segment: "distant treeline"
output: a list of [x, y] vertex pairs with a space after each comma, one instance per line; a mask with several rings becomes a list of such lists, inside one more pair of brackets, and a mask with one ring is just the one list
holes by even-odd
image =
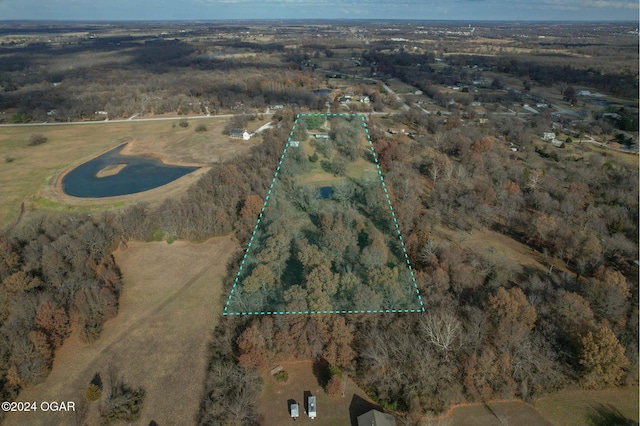
[[567, 65], [562, 66], [541, 64], [532, 60], [528, 60], [505, 56], [452, 55], [447, 57], [447, 63], [453, 66], [460, 67], [468, 65], [489, 69], [493, 69], [499, 72], [533, 80], [544, 86], [561, 83], [587, 86], [596, 88], [621, 97], [632, 99], [638, 95], [638, 81], [636, 76], [625, 74], [605, 74], [592, 69], [580, 69]]
[[510, 56], [462, 55], [451, 55], [446, 57], [447, 68], [436, 70], [428, 65], [434, 63], [435, 58], [433, 54], [420, 55], [405, 53], [385, 53], [373, 51], [364, 54], [363, 58], [373, 67], [383, 73], [400, 79], [419, 88], [428, 94], [435, 94], [434, 90], [428, 87], [433, 84], [453, 85], [457, 83], [470, 84], [472, 80], [481, 78], [481, 74], [469, 67], [476, 66], [481, 69], [489, 69], [527, 79], [535, 81], [542, 85], [547, 86], [560, 83], [590, 86], [623, 97], [632, 99], [637, 96], [638, 84], [635, 76], [623, 74], [606, 74], [590, 69], [580, 69], [565, 65], [549, 65]]
[[[284, 54], [282, 45], [275, 44], [259, 44], [230, 40], [219, 45], [254, 52], [270, 51], [283, 53], [277, 57], [260, 58], [211, 55], [186, 42], [170, 39], [139, 40], [131, 37], [104, 37], [78, 45], [63, 46], [55, 48], [32, 45], [20, 50], [0, 48], [0, 58], [10, 56], [11, 60], [0, 60], [0, 110], [14, 109], [18, 112], [12, 117], [7, 114], [5, 121], [66, 121], [95, 118], [96, 111], [107, 111], [109, 118], [122, 118], [138, 113], [163, 114], [167, 113], [194, 114], [216, 113], [221, 110], [263, 109], [276, 104], [320, 109], [324, 107], [327, 98], [313, 94], [310, 76], [299, 69], [299, 64], [292, 62], [291, 54]], [[63, 59], [67, 65], [64, 70], [50, 65]], [[104, 56], [82, 57], [94, 51], [104, 52]]]

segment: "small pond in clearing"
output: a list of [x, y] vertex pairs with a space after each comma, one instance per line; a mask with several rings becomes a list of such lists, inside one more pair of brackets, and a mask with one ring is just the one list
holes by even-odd
[[[132, 194], [149, 190], [164, 185], [198, 169], [198, 167], [174, 166], [165, 164], [155, 158], [139, 156], [130, 156], [120, 155], [125, 145], [122, 145], [72, 169], [62, 180], [62, 188], [64, 193], [72, 196], [86, 198], [98, 198]], [[105, 170], [109, 166], [118, 166], [122, 168], [114, 174], [100, 172]]]
[[332, 187], [328, 186], [324, 186], [326, 187], [322, 187], [318, 188], [318, 198], [321, 199], [326, 199], [330, 198], [333, 194], [334, 191]]

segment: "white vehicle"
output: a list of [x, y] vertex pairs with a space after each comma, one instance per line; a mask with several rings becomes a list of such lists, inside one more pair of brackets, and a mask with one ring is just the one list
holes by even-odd
[[313, 420], [314, 419], [316, 418], [316, 397], [314, 396], [308, 396], [307, 405], [309, 418]]

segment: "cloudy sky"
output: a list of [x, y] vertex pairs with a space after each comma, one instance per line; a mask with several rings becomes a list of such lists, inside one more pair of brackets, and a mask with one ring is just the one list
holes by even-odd
[[27, 19], [84, 20], [204, 20], [237, 19], [387, 19], [452, 20], [613, 20], [638, 21], [639, 17], [639, 0], [173, 0], [0, 0], [0, 20]]

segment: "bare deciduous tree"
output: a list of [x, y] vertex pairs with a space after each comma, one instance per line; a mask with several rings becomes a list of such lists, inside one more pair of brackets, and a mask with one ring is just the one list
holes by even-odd
[[430, 237], [422, 247], [420, 254], [420, 257], [422, 261], [427, 261], [432, 255], [436, 254], [438, 248], [438, 244], [434, 239]]
[[542, 182], [544, 175], [544, 170], [540, 169], [536, 169], [525, 172], [527, 180], [526, 187], [531, 190], [534, 190], [538, 188]]
[[448, 357], [448, 353], [453, 350], [461, 330], [461, 324], [453, 312], [449, 310], [439, 309], [422, 317], [419, 325], [422, 332], [427, 339], [444, 353], [445, 357]]

